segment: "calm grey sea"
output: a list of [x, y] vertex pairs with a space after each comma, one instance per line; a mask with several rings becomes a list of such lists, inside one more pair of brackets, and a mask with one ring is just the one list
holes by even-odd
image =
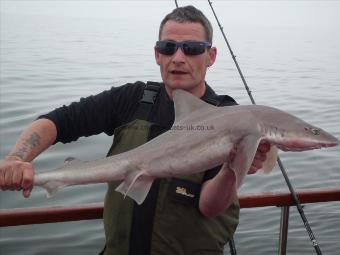
[[[88, 95], [98, 93], [111, 87], [138, 80], [160, 80], [159, 71], [153, 56], [153, 46], [157, 38], [158, 25], [162, 17], [174, 7], [174, 1], [99, 1], [95, 3], [90, 1], [1, 1], [0, 6], [0, 157], [6, 155], [23, 128], [40, 114]], [[299, 116], [305, 120], [323, 128], [340, 139], [340, 24], [339, 19], [340, 3], [336, 1], [239, 1], [215, 1], [214, 6], [257, 103], [277, 107]], [[96, 254], [104, 244], [102, 220], [0, 228], [0, 254]], [[340, 147], [297, 153], [280, 153], [295, 189], [340, 187]], [[235, 237], [238, 254], [277, 254], [280, 208], [242, 209], [240, 224]], [[106, 185], [89, 185], [64, 189], [52, 199], [47, 199], [43, 190], [36, 188], [29, 199], [24, 199], [18, 192], [0, 192], [1, 208], [65, 205], [103, 201]], [[339, 255], [340, 243], [340, 202], [305, 205], [304, 210], [324, 254]], [[57, 144], [37, 158], [34, 163], [37, 171], [52, 169], [60, 165], [66, 157], [72, 156], [86, 161], [104, 157], [113, 137], [99, 135], [66, 145]], [[231, 94], [242, 105], [250, 102], [216, 23], [212, 20], [215, 30], [215, 44], [218, 48], [218, 62], [209, 70], [207, 81], [218, 93]], [[288, 254], [314, 254], [313, 249], [300, 217], [295, 208], [291, 208], [288, 245]], [[276, 168], [270, 176], [259, 174], [247, 177], [240, 193], [271, 191], [287, 191], [280, 169]], [[202, 0], [194, 2], [212, 19], [212, 15], [208, 4]], [[194, 1], [178, 2], [188, 4]]]

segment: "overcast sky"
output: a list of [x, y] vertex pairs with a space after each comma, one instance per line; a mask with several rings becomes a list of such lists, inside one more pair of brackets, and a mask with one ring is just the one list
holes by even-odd
[[[214, 0], [213, 5], [218, 16], [225, 22], [232, 24], [236, 24], [245, 25], [249, 24], [279, 26], [321, 26], [327, 28], [340, 28], [340, 1], [303, 1], [299, 0], [283, 1], [221, 1]], [[60, 1], [56, 0], [36, 1], [10, 1], [0, 0], [0, 8], [2, 15], [18, 14], [49, 15], [95, 18], [120, 18], [128, 20], [139, 19], [150, 19], [158, 21], [167, 13], [176, 6], [173, 0], [135, 1], [117, 1], [112, 0], [100, 1]], [[207, 1], [185, 1], [177, 0], [180, 5], [194, 4], [203, 11], [208, 17], [212, 17], [211, 11]]]

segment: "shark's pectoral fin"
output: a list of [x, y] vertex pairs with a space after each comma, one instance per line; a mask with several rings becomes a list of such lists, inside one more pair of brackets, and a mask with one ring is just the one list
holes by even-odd
[[263, 167], [260, 169], [262, 170], [264, 174], [269, 174], [271, 172], [275, 165], [277, 161], [278, 149], [275, 145], [271, 145], [270, 151], [266, 154], [266, 159], [263, 163]]
[[262, 138], [254, 135], [248, 135], [243, 138], [238, 145], [237, 148], [235, 156], [233, 160], [230, 164], [229, 166], [235, 173], [236, 177], [236, 181], [237, 187], [240, 187], [245, 176], [249, 170], [251, 166], [253, 161], [259, 144]]
[[144, 171], [134, 171], [129, 174], [125, 179], [115, 190], [121, 193], [125, 196], [128, 196], [134, 200], [139, 204], [141, 204], [145, 199], [149, 191], [154, 180], [154, 177], [147, 175], [146, 175]]

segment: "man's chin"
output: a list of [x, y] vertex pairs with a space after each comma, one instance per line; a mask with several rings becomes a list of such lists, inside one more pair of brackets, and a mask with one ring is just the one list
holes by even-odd
[[168, 87], [172, 89], [173, 90], [178, 89], [189, 90], [193, 88], [194, 87], [195, 87], [194, 85], [183, 82], [173, 82], [169, 83]]

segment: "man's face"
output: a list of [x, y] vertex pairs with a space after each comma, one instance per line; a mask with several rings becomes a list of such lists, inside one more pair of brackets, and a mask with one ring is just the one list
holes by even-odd
[[[213, 47], [204, 51], [204, 53], [197, 55], [185, 55], [181, 48], [178, 48], [176, 52], [172, 55], [166, 55], [159, 53], [155, 48], [155, 56], [157, 64], [160, 66], [161, 75], [167, 91], [170, 96], [172, 95], [172, 90], [177, 89], [184, 89], [199, 97], [203, 95], [205, 91], [205, 76], [207, 68], [214, 63], [216, 56], [216, 48]], [[206, 41], [206, 37], [204, 27], [199, 23], [179, 23], [171, 20], [166, 22], [162, 31], [160, 40], [170, 40], [178, 42], [190, 40], [199, 41]]]

